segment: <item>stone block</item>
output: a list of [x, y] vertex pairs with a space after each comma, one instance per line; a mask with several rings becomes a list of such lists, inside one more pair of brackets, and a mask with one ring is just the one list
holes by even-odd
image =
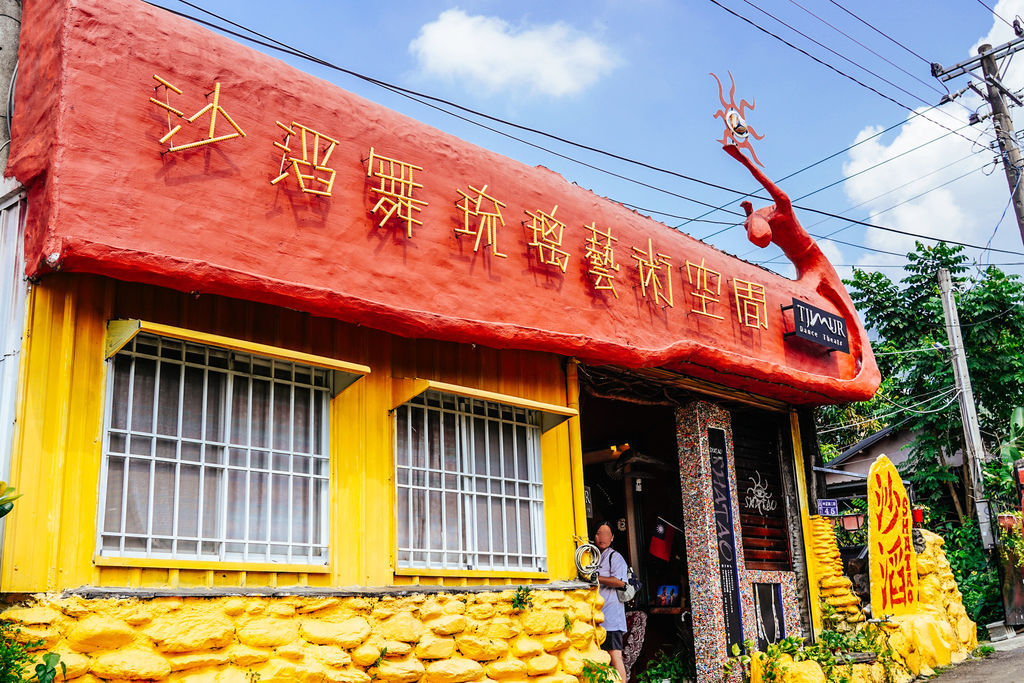
[[557, 652], [571, 646], [571, 639], [563, 632], [544, 635], [539, 638], [546, 652]]
[[44, 649], [51, 649], [60, 639], [60, 634], [56, 629], [47, 627], [27, 626], [21, 626], [14, 635], [15, 640], [25, 645], [28, 651], [32, 651]]
[[493, 604], [485, 603], [480, 604], [475, 604], [467, 606], [466, 615], [473, 619], [484, 620], [491, 618], [495, 613], [495, 608]]
[[349, 653], [335, 645], [312, 645], [307, 649], [307, 653], [311, 655], [316, 660], [329, 667], [340, 668], [348, 667], [352, 663], [352, 659]]
[[364, 617], [354, 617], [341, 622], [334, 622], [318, 620], [309, 620], [303, 621], [300, 627], [300, 635], [309, 642], [321, 645], [337, 645], [348, 650], [357, 647], [364, 642], [371, 632], [371, 626]]
[[450, 658], [454, 655], [456, 647], [456, 643], [454, 638], [446, 637], [439, 637], [431, 634], [427, 634], [421, 638], [415, 649], [415, 655], [420, 658], [429, 660]]
[[427, 600], [420, 604], [418, 611], [419, 618], [424, 621], [428, 621], [444, 615], [444, 611], [442, 605], [435, 600]]
[[425, 667], [419, 660], [410, 657], [404, 660], [382, 660], [375, 669], [376, 678], [385, 681], [393, 681], [396, 683], [413, 683], [421, 678], [425, 672]]
[[158, 649], [166, 653], [181, 653], [201, 651], [225, 647], [234, 640], [234, 627], [231, 621], [217, 613], [212, 613], [208, 610], [180, 611], [159, 617], [145, 631], [146, 635], [152, 638]]
[[508, 645], [504, 640], [472, 635], [460, 635], [456, 640], [458, 648], [463, 655], [470, 659], [480, 661], [489, 661], [503, 658], [508, 652]]
[[258, 649], [244, 645], [238, 644], [234, 644], [225, 651], [229, 661], [236, 666], [245, 667], [268, 661], [270, 657], [270, 653], [264, 650]]
[[536, 656], [544, 653], [544, 649], [542, 643], [538, 640], [526, 637], [520, 637], [512, 644], [512, 651], [515, 656], [521, 658], [526, 658]]
[[222, 608], [225, 614], [232, 617], [237, 616], [243, 613], [245, 609], [245, 601], [241, 598], [231, 598], [224, 601]]
[[372, 679], [369, 675], [358, 669], [350, 668], [339, 670], [326, 670], [323, 675], [326, 681], [333, 683], [370, 683]]
[[228, 663], [229, 658], [226, 652], [203, 652], [166, 657], [172, 671], [181, 671], [210, 666], [217, 666]]
[[533, 635], [558, 632], [564, 629], [565, 622], [563, 613], [555, 610], [534, 610], [526, 613], [521, 619], [524, 630], [527, 634]]
[[383, 658], [386, 653], [384, 650], [383, 641], [372, 639], [352, 651], [351, 656], [354, 663], [359, 666], [366, 667], [373, 665], [379, 658]]
[[127, 624], [120, 620], [94, 615], [86, 617], [70, 628], [66, 636], [69, 645], [74, 649], [80, 652], [88, 652], [98, 650], [112, 650], [122, 647], [132, 641], [135, 637], [135, 631]]
[[575, 621], [569, 631], [568, 635], [572, 645], [581, 650], [587, 648], [594, 638], [594, 628], [588, 623], [581, 621]]
[[456, 658], [432, 662], [426, 666], [426, 682], [431, 683], [463, 683], [476, 680], [484, 676], [484, 668], [480, 663], [471, 659]]
[[309, 614], [335, 607], [341, 603], [340, 599], [332, 597], [309, 599], [296, 607], [298, 614]]
[[415, 643], [422, 636], [424, 629], [423, 623], [407, 612], [402, 612], [386, 620], [380, 627], [380, 632], [389, 639], [405, 642]]
[[45, 607], [32, 607], [28, 608], [16, 608], [7, 610], [0, 614], [0, 621], [10, 622], [25, 625], [49, 625], [59, 618], [60, 613], [55, 610]]
[[496, 679], [520, 679], [525, 678], [527, 670], [526, 663], [518, 659], [507, 659], [491, 662], [486, 665], [487, 672], [490, 677]]
[[321, 668], [302, 664], [287, 660], [274, 658], [253, 671], [258, 675], [258, 682], [263, 683], [318, 683], [322, 682], [325, 674]]
[[128, 648], [113, 652], [104, 653], [92, 660], [90, 667], [91, 673], [102, 679], [139, 680], [161, 680], [167, 677], [171, 671], [170, 665], [166, 658], [150, 650], [134, 648]]
[[495, 638], [510, 639], [518, 636], [521, 632], [521, 628], [518, 623], [507, 617], [498, 616], [491, 619], [484, 624], [481, 633], [486, 636]]
[[[77, 679], [88, 672], [91, 664], [91, 660], [88, 656], [74, 652], [64, 651], [58, 651], [61, 663], [66, 667], [66, 674], [62, 673], [59, 664], [57, 668], [58, 675], [56, 680], [63, 680], [65, 674], [67, 680]], [[34, 670], [35, 665], [42, 662], [42, 656], [38, 656], [34, 661], [30, 663], [29, 670]]]
[[271, 617], [262, 617], [253, 619], [237, 630], [238, 640], [244, 644], [257, 647], [278, 647], [286, 644], [298, 638], [299, 629], [298, 624], [293, 620], [284, 620]]
[[444, 612], [447, 614], [464, 614], [466, 610], [466, 603], [457, 598], [449, 596], [444, 605]]
[[541, 654], [526, 660], [527, 668], [527, 673], [531, 676], [536, 676], [554, 673], [557, 669], [559, 664], [558, 658], [553, 655], [547, 654]]
[[447, 614], [428, 623], [430, 630], [439, 635], [452, 635], [464, 631], [468, 623], [466, 617], [460, 614]]
[[561, 665], [562, 671], [573, 676], [578, 676], [582, 673], [584, 662], [583, 654], [579, 650], [574, 647], [569, 647], [564, 650], [558, 655]]

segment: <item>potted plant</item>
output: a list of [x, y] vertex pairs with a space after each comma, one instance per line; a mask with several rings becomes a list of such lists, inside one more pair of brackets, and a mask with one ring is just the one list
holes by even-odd
[[695, 680], [695, 671], [692, 663], [688, 662], [681, 652], [668, 653], [660, 650], [655, 657], [650, 661], [645, 669], [638, 677], [639, 683], [688, 683]]

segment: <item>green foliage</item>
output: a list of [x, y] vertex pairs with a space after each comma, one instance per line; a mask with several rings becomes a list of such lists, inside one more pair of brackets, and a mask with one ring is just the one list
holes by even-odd
[[976, 657], [981, 658], [987, 657], [991, 655], [996, 651], [994, 647], [990, 645], [981, 645], [971, 652], [972, 656]]
[[[1024, 284], [1017, 276], [1007, 274], [995, 267], [973, 270], [962, 248], [941, 243], [931, 247], [918, 243], [909, 255], [902, 279], [894, 280], [882, 273], [857, 270], [846, 283], [851, 296], [874, 339], [873, 346], [883, 379], [878, 393], [870, 402], [820, 409], [817, 416], [820, 430], [839, 425], [854, 426], [820, 434], [822, 453], [836, 454], [880, 428], [897, 423], [916, 436], [901, 470], [906, 481], [913, 486], [916, 501], [930, 507], [930, 527], [946, 537], [946, 552], [964, 598], [965, 608], [977, 624], [1001, 619], [1001, 601], [995, 561], [983, 552], [976, 522], [959, 516], [971, 517], [962, 468], [948, 466], [948, 461], [962, 447], [963, 433], [960, 412], [949, 388], [955, 385], [937, 279], [938, 268], [948, 268], [954, 284], [965, 349], [986, 450], [1001, 457], [984, 464], [986, 494], [997, 510], [1014, 504], [1010, 464], [1024, 442], [1024, 415], [1007, 430], [1006, 418], [1024, 403]], [[921, 351], [941, 345], [936, 351]]]
[[572, 627], [573, 622], [566, 612], [563, 616], [564, 622], [563, 627], [563, 631], [568, 634]]
[[57, 674], [56, 668], [59, 663], [63, 676], [66, 681], [66, 664], [60, 660], [60, 656], [55, 653], [47, 653], [42, 656], [43, 661], [35, 665], [36, 679], [39, 683], [53, 683]]
[[998, 525], [999, 533], [999, 546], [1000, 554], [1007, 563], [1014, 564], [1020, 567], [1024, 567], [1024, 529], [1022, 529], [1022, 516], [1020, 512], [1014, 513], [1000, 513], [1001, 518], [1008, 514], [1013, 520], [1012, 525], [1008, 528], [1002, 524], [1002, 519]]
[[42, 683], [54, 683], [58, 664], [66, 678], [66, 666], [54, 652], [42, 655], [43, 662], [36, 665], [34, 677], [26, 670], [33, 660], [30, 650], [40, 646], [43, 641], [23, 642], [18, 640], [19, 629], [9, 622], [0, 622], [0, 683], [19, 683], [25, 681], [38, 681]]
[[644, 671], [638, 677], [640, 683], [659, 683], [666, 679], [675, 682], [696, 678], [696, 672], [692, 661], [681, 651], [670, 652], [659, 651], [656, 655], [648, 664]]
[[513, 609], [522, 611], [533, 607], [533, 601], [531, 593], [531, 589], [529, 585], [522, 585], [516, 589], [511, 602]]
[[619, 678], [618, 673], [610, 664], [604, 664], [587, 659], [584, 660], [581, 675], [585, 683], [619, 683]]
[[744, 682], [750, 681], [751, 675], [751, 653], [755, 652], [754, 642], [752, 639], [748, 639], [743, 642], [743, 650], [736, 643], [732, 646], [730, 656], [723, 665], [723, 681], [730, 680], [734, 672], [739, 671]]
[[1003, 618], [1001, 592], [998, 573], [994, 563], [983, 549], [980, 532], [975, 521], [970, 520], [961, 525], [952, 521], [933, 524], [933, 529], [945, 538], [945, 552], [963, 599], [963, 603], [968, 615], [979, 626]]
[[12, 511], [14, 506], [14, 502], [24, 494], [15, 494], [15, 487], [9, 487], [6, 482], [0, 481], [0, 518], [4, 517]]

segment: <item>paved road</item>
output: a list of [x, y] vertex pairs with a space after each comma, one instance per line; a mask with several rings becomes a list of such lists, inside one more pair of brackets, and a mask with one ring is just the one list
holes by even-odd
[[998, 651], [986, 658], [964, 662], [930, 680], [945, 683], [959, 682], [964, 683], [1019, 683], [1024, 680], [1024, 648], [1010, 651]]

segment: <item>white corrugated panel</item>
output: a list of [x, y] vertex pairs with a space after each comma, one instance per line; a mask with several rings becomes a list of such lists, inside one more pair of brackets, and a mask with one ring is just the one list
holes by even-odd
[[24, 213], [25, 203], [23, 194], [15, 194], [0, 205], [0, 479], [7, 481], [10, 471], [12, 443], [16, 410], [20, 354], [23, 332], [27, 289], [28, 285], [24, 272]]

